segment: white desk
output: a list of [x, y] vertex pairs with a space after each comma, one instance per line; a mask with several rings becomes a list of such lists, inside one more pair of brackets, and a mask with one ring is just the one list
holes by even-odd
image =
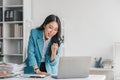
[[[105, 75], [89, 75], [89, 77], [87, 78], [80, 78], [66, 79], [56, 79], [57, 80], [105, 80]], [[53, 78], [49, 77], [43, 78], [25, 78], [19, 77], [21, 78], [7, 78], [2, 80], [56, 80]]]
[[109, 69], [101, 68], [91, 68], [90, 70], [90, 74], [95, 75], [93, 74], [98, 75], [106, 75], [106, 80], [114, 80], [114, 74], [113, 69]]

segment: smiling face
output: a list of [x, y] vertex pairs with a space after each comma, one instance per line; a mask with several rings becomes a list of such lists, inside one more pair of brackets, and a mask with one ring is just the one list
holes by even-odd
[[49, 23], [45, 26], [44, 34], [45, 38], [45, 40], [47, 40], [51, 38], [55, 35], [56, 35], [56, 34], [58, 31], [58, 26], [57, 22], [54, 21]]

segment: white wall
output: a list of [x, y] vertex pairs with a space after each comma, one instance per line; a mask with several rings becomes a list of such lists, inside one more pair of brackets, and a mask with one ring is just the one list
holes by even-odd
[[98, 57], [102, 56], [104, 58], [112, 58], [112, 52], [113, 52], [112, 48], [113, 42], [119, 42], [120, 40], [120, 0], [33, 0], [33, 4], [32, 2], [33, 8], [32, 14], [33, 22], [33, 27], [39, 26], [43, 21], [47, 15], [52, 14], [52, 13], [57, 15], [63, 20], [65, 29], [65, 56], [73, 56], [90, 55], [94, 57]]

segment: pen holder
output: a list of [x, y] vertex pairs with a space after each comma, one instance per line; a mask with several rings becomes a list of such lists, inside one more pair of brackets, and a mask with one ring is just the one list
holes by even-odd
[[102, 57], [100, 57], [99, 60], [96, 60], [95, 58], [95, 67], [97, 68], [101, 68], [101, 63]]

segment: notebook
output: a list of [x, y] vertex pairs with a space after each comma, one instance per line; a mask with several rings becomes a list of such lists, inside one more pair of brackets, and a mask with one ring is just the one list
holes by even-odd
[[89, 73], [91, 61], [91, 57], [89, 56], [81, 56], [77, 57], [73, 56], [75, 57], [60, 57], [58, 68], [58, 75], [56, 76], [54, 75], [51, 77], [60, 79], [71, 78], [85, 78], [89, 76]]

